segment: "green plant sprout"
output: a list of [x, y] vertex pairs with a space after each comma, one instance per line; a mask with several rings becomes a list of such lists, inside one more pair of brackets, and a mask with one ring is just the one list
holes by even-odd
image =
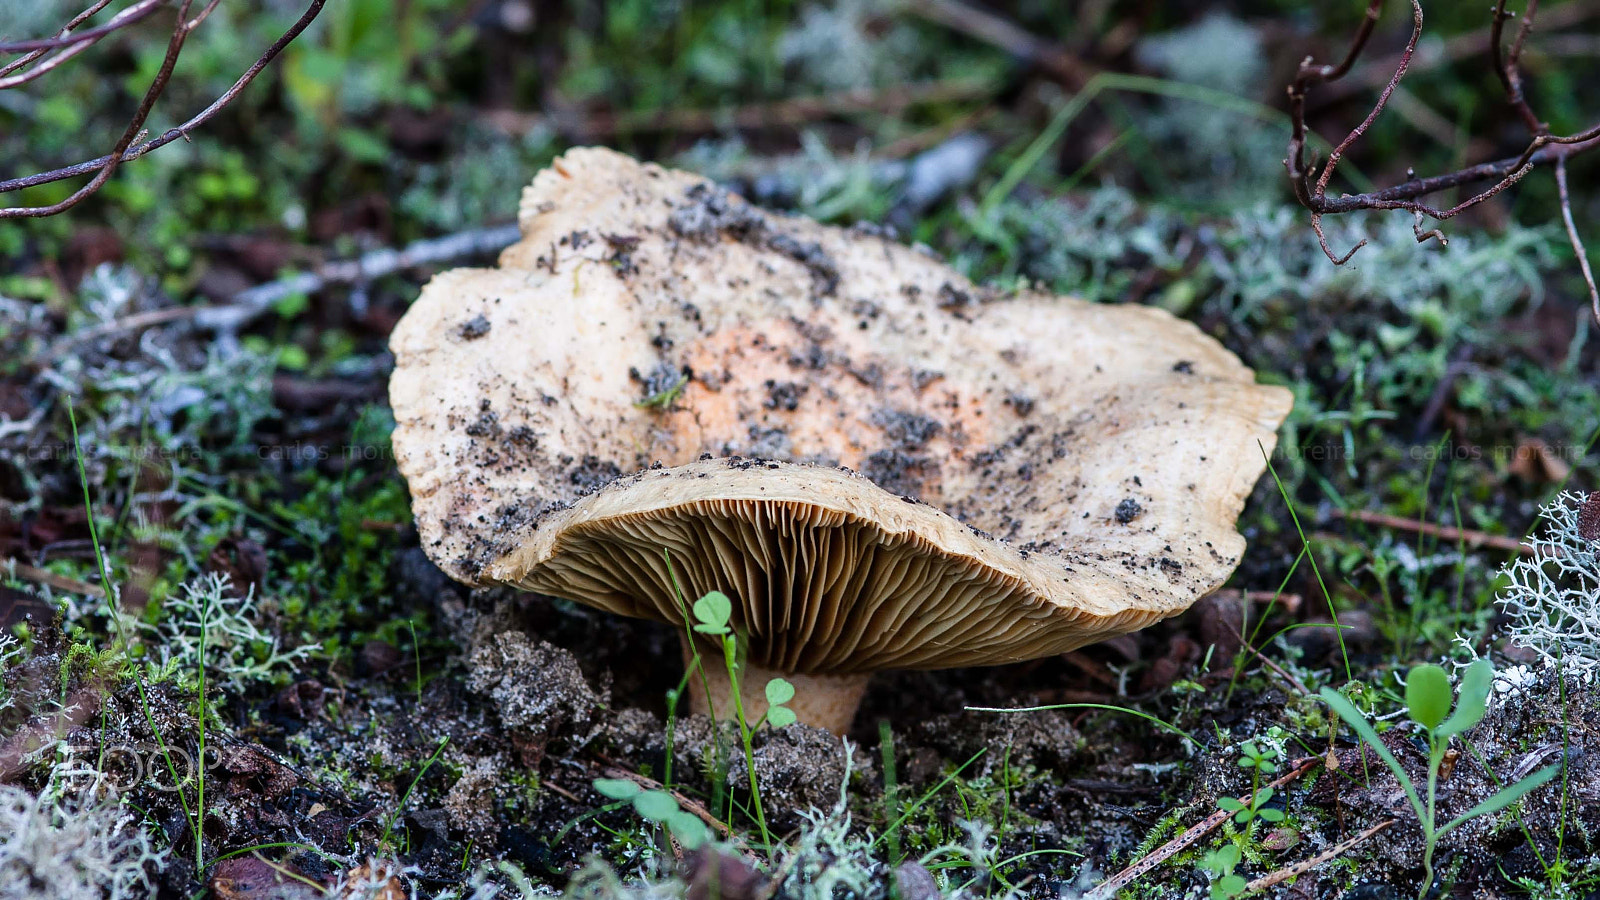
[[635, 401], [634, 405], [638, 408], [662, 411], [670, 410], [683, 392], [689, 380], [689, 375], [683, 374], [673, 384], [640, 400]]
[[[755, 765], [751, 729], [743, 707], [739, 678], [742, 662], [739, 658], [738, 640], [730, 625], [732, 602], [727, 595], [719, 591], [710, 591], [695, 602], [693, 609], [697, 622], [693, 627], [694, 632], [708, 636], [720, 638], [735, 711], [735, 717], [741, 736], [755, 816], [765, 846], [770, 848], [772, 844], [765, 820]], [[791, 685], [788, 692], [792, 698], [793, 690]], [[769, 683], [768, 687], [769, 697], [772, 687]]]
[[1246, 804], [1233, 797], [1223, 797], [1218, 800], [1219, 807], [1234, 814], [1233, 818], [1236, 823], [1247, 828], [1256, 820], [1277, 824], [1286, 818], [1282, 810], [1263, 806], [1275, 795], [1272, 786], [1261, 786], [1261, 776], [1276, 773], [1277, 767], [1273, 761], [1279, 753], [1269, 746], [1264, 748], [1255, 741], [1246, 741], [1241, 748], [1242, 755], [1238, 762], [1239, 767], [1252, 770], [1252, 789], [1250, 802]]
[[640, 816], [648, 821], [664, 826], [683, 847], [692, 850], [703, 846], [709, 837], [706, 826], [697, 816], [682, 809], [672, 793], [661, 789], [646, 790], [633, 781], [625, 779], [597, 779], [592, 783], [596, 791], [610, 799], [629, 802]]
[[426, 760], [417, 775], [411, 782], [395, 807], [387, 818], [379, 841], [380, 845], [387, 847], [391, 845], [391, 836], [403, 810], [407, 805], [413, 792], [422, 781], [429, 770], [439, 759], [451, 739], [446, 735], [440, 741], [432, 755]]
[[1534, 789], [1550, 781], [1561, 771], [1562, 763], [1554, 763], [1501, 790], [1445, 824], [1438, 826], [1436, 797], [1439, 772], [1451, 738], [1476, 726], [1485, 714], [1493, 685], [1494, 666], [1488, 659], [1480, 659], [1471, 664], [1463, 675], [1452, 713], [1452, 691], [1448, 675], [1438, 666], [1424, 663], [1409, 670], [1405, 691], [1408, 717], [1422, 728], [1429, 748], [1425, 802], [1410, 777], [1367, 720], [1346, 697], [1328, 686], [1321, 689], [1320, 696], [1375, 752], [1396, 777], [1418, 817], [1424, 836], [1424, 877], [1418, 896], [1425, 899], [1434, 880], [1433, 857], [1438, 841], [1449, 832], [1472, 819], [1503, 810]]
[[1229, 843], [1210, 851], [1200, 860], [1199, 867], [1215, 876], [1211, 886], [1210, 897], [1214, 900], [1229, 900], [1242, 894], [1247, 888], [1248, 883], [1244, 877], [1235, 873], [1235, 869], [1242, 860], [1242, 852], [1236, 844]]

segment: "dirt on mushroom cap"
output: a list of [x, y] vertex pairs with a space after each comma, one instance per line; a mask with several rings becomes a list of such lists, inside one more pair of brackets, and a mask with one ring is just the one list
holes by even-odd
[[[943, 264], [891, 241], [762, 212], [697, 177], [591, 148], [570, 152], [538, 175], [522, 201], [523, 241], [504, 252], [499, 269], [450, 271], [435, 279], [395, 331], [396, 372], [391, 385], [398, 463], [410, 484], [424, 547], [450, 574], [465, 581], [518, 583], [636, 615], [662, 616], [674, 598], [642, 596], [652, 578], [575, 563], [584, 577], [554, 578], [552, 561], [587, 527], [607, 516], [625, 530], [623, 495], [660, 509], [722, 498], [757, 501], [773, 474], [764, 466], [714, 478], [699, 458], [778, 457], [800, 504], [819, 491], [885, 534], [915, 534], [927, 553], [965, 559], [1008, 587], [989, 599], [1026, 609], [1040, 621], [1076, 620], [1088, 639], [1178, 612], [1226, 579], [1244, 546], [1232, 525], [1291, 402], [1287, 390], [1255, 385], [1251, 371], [1195, 326], [1147, 307], [1098, 305], [1029, 291], [1001, 295], [976, 287]], [[754, 560], [763, 584], [748, 587], [780, 595], [794, 578], [793, 561]], [[910, 665], [968, 664], [1012, 657], [962, 657], [906, 659]], [[683, 589], [745, 591], [747, 585], [699, 583], [692, 577]], [[653, 463], [673, 468], [639, 481]], [[839, 465], [867, 475], [842, 480]], [[695, 484], [718, 481], [717, 494]]]

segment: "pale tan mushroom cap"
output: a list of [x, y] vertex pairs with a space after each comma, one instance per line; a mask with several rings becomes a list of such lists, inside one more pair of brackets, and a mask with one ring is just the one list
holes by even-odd
[[[449, 575], [469, 583], [507, 583], [629, 615], [683, 621], [662, 554], [667, 551], [688, 598], [716, 588], [735, 598], [734, 625], [749, 636], [751, 661], [778, 671], [818, 673], [991, 664], [1060, 652], [1176, 614], [1227, 579], [1245, 546], [1233, 525], [1292, 402], [1288, 390], [1255, 384], [1252, 371], [1195, 326], [1151, 307], [1101, 305], [1030, 291], [1001, 295], [975, 286], [948, 267], [894, 241], [758, 211], [699, 178], [596, 148], [571, 151], [537, 176], [521, 202], [522, 241], [503, 253], [499, 269], [453, 270], [433, 279], [393, 333], [394, 451], [410, 487], [424, 549]], [[683, 381], [666, 409], [638, 405]]]

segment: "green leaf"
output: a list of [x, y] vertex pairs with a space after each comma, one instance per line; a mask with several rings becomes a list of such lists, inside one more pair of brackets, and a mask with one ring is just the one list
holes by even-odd
[[1455, 712], [1434, 731], [1439, 738], [1446, 738], [1467, 731], [1476, 725], [1484, 716], [1493, 686], [1494, 666], [1488, 659], [1479, 659], [1470, 665], [1461, 678]]
[[663, 790], [652, 790], [642, 792], [633, 797], [633, 807], [643, 818], [656, 822], [666, 822], [672, 814], [679, 811], [677, 800], [669, 793]]
[[1244, 877], [1237, 875], [1228, 875], [1218, 881], [1215, 888], [1220, 889], [1224, 897], [1229, 898], [1237, 896], [1246, 890], [1248, 883]]
[[710, 591], [695, 602], [693, 607], [694, 615], [699, 623], [694, 627], [695, 631], [708, 634], [725, 634], [732, 610], [732, 602], [727, 595], [719, 591]]
[[1231, 812], [1240, 810], [1245, 808], [1245, 804], [1232, 797], [1222, 797], [1218, 799], [1218, 808]]
[[1226, 875], [1231, 873], [1242, 857], [1241, 852], [1237, 846], [1230, 843], [1207, 853], [1200, 863], [1202, 867], [1218, 875]]
[[767, 723], [771, 728], [782, 728], [795, 723], [797, 718], [794, 712], [786, 706], [771, 706], [766, 713]]
[[1258, 807], [1270, 800], [1274, 793], [1274, 789], [1270, 786], [1262, 786], [1256, 793], [1251, 804]]
[[1405, 694], [1410, 718], [1430, 731], [1438, 727], [1450, 713], [1452, 702], [1452, 692], [1448, 676], [1440, 666], [1429, 664], [1414, 666], [1408, 674]]
[[622, 800], [632, 799], [642, 791], [641, 787], [632, 781], [624, 779], [596, 779], [593, 783], [594, 790], [611, 799]]
[[1426, 811], [1411, 780], [1397, 760], [1383, 743], [1376, 732], [1349, 700], [1330, 687], [1323, 687], [1318, 694], [1340, 718], [1353, 729], [1364, 742], [1371, 746], [1385, 764], [1396, 776], [1420, 821], [1427, 821]]
[[1264, 808], [1257, 811], [1258, 817], [1267, 822], [1272, 823], [1282, 822], [1286, 817], [1285, 811], [1274, 808]]
[[681, 810], [668, 816], [665, 823], [675, 839], [688, 850], [698, 849], [708, 840], [709, 836], [706, 826], [699, 818], [690, 813]]
[[1242, 809], [1234, 815], [1234, 821], [1239, 824], [1245, 824], [1251, 817], [1251, 810], [1247, 808], [1246, 809]]
[[1503, 789], [1443, 826], [1437, 833], [1441, 836], [1462, 824], [1476, 817], [1500, 811], [1518, 800], [1527, 793], [1553, 779], [1561, 771], [1562, 763], [1556, 763], [1539, 770], [1520, 781]]
[[784, 678], [772, 678], [765, 687], [765, 695], [769, 705], [775, 706], [785, 704], [795, 696], [795, 687]]

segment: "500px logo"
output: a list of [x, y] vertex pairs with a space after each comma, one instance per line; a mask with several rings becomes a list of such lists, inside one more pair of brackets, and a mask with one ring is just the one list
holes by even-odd
[[[61, 747], [68, 759], [58, 765], [56, 771], [69, 787], [125, 793], [136, 789], [175, 792], [193, 783], [196, 772], [195, 757], [180, 747], [169, 746], [164, 749], [153, 743], [117, 744], [68, 744]], [[218, 747], [206, 747], [206, 771], [214, 770], [223, 762]]]

